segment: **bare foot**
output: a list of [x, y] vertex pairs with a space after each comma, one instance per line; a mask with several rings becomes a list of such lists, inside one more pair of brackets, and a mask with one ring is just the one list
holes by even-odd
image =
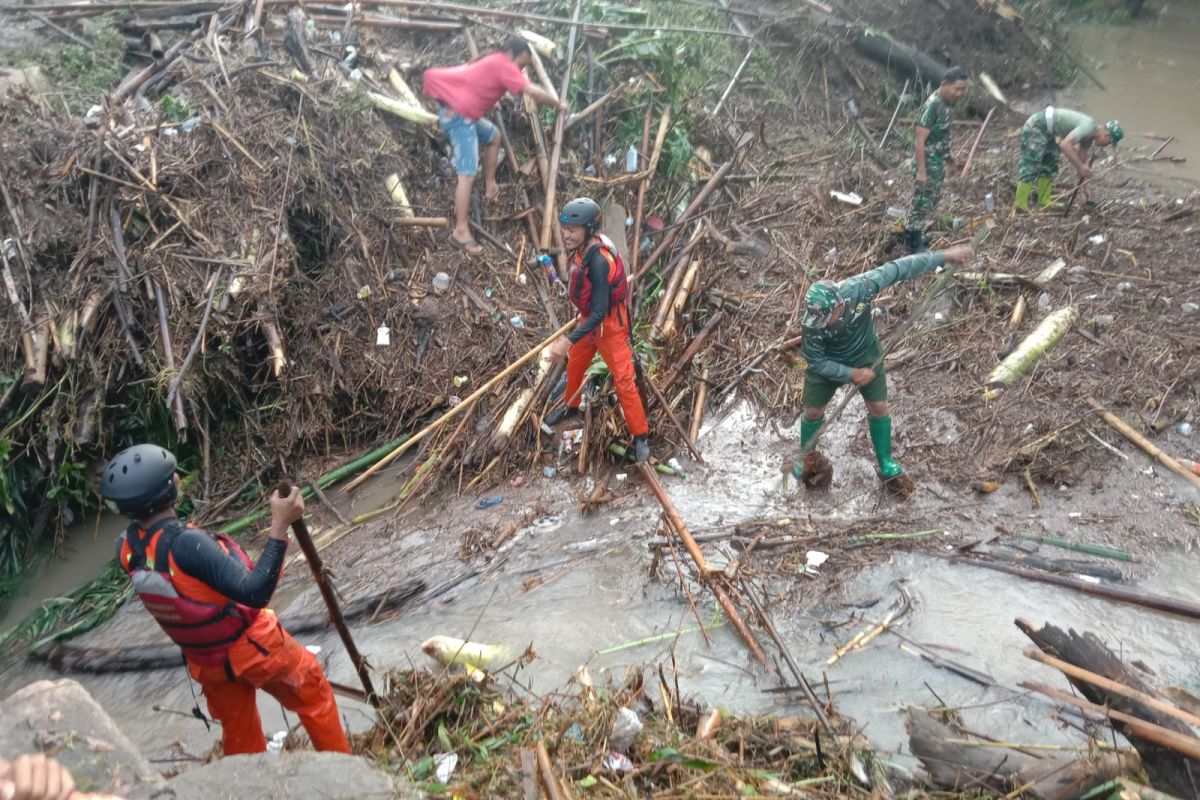
[[487, 201], [493, 201], [497, 199], [499, 195], [499, 184], [491, 183], [485, 187], [484, 198]]

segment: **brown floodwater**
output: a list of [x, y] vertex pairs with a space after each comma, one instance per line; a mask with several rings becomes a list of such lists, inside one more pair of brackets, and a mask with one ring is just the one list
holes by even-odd
[[1149, 156], [1163, 142], [1155, 137], [1175, 137], [1159, 156], [1185, 158], [1183, 163], [1135, 161], [1128, 166], [1133, 170], [1200, 180], [1200, 2], [1185, 0], [1165, 4], [1159, 13], [1149, 13], [1146, 19], [1130, 25], [1108, 26], [1081, 26], [1072, 33], [1073, 44], [1087, 54], [1090, 63], [1100, 63], [1093, 73], [1107, 87], [1103, 90], [1081, 75], [1074, 93], [1080, 108], [1099, 120], [1119, 119], [1129, 135], [1127, 149], [1135, 155]]

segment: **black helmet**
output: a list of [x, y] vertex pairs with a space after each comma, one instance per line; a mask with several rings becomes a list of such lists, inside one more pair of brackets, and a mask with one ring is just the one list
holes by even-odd
[[170, 452], [156, 445], [140, 444], [121, 451], [108, 462], [102, 475], [101, 493], [104, 499], [114, 506], [120, 512], [132, 517], [141, 518], [162, 510], [173, 504], [175, 499], [175, 486], [173, 478], [176, 468], [176, 459]]
[[562, 224], [584, 227], [590, 232], [594, 232], [594, 230], [601, 222], [602, 213], [599, 204], [590, 198], [582, 197], [572, 200], [564, 205], [560, 214], [559, 219]]

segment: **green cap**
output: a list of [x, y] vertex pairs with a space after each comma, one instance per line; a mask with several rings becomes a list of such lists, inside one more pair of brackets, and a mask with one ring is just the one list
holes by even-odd
[[830, 280], [819, 280], [811, 285], [806, 294], [806, 311], [801, 325], [808, 328], [824, 328], [837, 305], [841, 300], [837, 284]]
[[1112, 146], [1116, 147], [1125, 136], [1124, 131], [1119, 122], [1115, 120], [1107, 122], [1105, 127], [1111, 135], [1112, 139]]

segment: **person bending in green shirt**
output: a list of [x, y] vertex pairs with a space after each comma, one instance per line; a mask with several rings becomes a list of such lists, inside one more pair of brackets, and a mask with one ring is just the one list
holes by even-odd
[[[1123, 128], [1114, 120], [1100, 127], [1094, 119], [1080, 112], [1051, 106], [1028, 117], [1022, 131], [1020, 164], [1015, 206], [1019, 211], [1030, 212], [1029, 200], [1036, 180], [1038, 206], [1045, 207], [1051, 204], [1053, 182], [1059, 168], [1059, 153], [1065, 154], [1082, 181], [1093, 176], [1085, 155], [1092, 146], [1117, 146], [1124, 136]], [[1084, 186], [1085, 199], [1088, 192]]]
[[807, 362], [802, 398], [804, 410], [801, 426], [801, 460], [792, 465], [792, 475], [810, 488], [826, 488], [832, 479], [832, 466], [815, 448], [824, 422], [825, 409], [839, 387], [852, 382], [866, 403], [870, 436], [882, 479], [890, 485], [905, 471], [892, 457], [892, 422], [888, 411], [886, 378], [883, 366], [883, 350], [876, 333], [872, 317], [872, 301], [881, 291], [894, 284], [941, 267], [946, 263], [965, 263], [973, 256], [970, 245], [959, 245], [940, 251], [907, 256], [839, 282], [820, 280], [811, 285], [806, 294], [802, 353]]
[[928, 97], [917, 118], [914, 145], [914, 190], [910, 211], [905, 224], [906, 243], [911, 254], [927, 250], [924, 231], [940, 200], [947, 162], [951, 160], [950, 133], [953, 117], [952, 107], [967, 89], [968, 73], [961, 67], [953, 67], [944, 74], [937, 90]]

